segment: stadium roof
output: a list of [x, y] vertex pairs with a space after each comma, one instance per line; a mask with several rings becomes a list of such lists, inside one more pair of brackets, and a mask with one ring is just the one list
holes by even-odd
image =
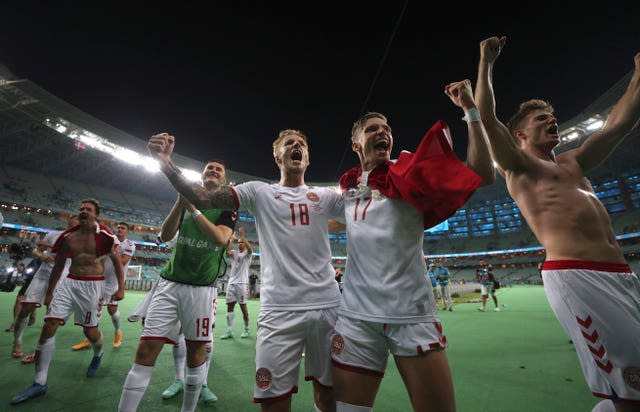
[[[161, 173], [152, 174], [140, 168], [118, 160], [107, 154], [91, 148], [79, 141], [74, 141], [50, 126], [60, 121], [108, 140], [114, 144], [141, 154], [147, 154], [146, 141], [122, 131], [84, 112], [51, 94], [29, 80], [16, 78], [6, 67], [0, 65], [0, 164], [62, 178], [126, 191], [171, 201], [175, 200], [175, 191]], [[205, 163], [175, 153], [173, 159], [178, 166], [199, 172], [203, 170]], [[235, 183], [251, 180], [269, 180], [228, 169], [228, 179]]]
[[[5, 67], [0, 64], [0, 164], [38, 173], [115, 189], [168, 201], [175, 199], [175, 192], [161, 173], [152, 174], [137, 166], [123, 162], [105, 153], [88, 147], [79, 140], [70, 139], [68, 130], [63, 134], [53, 127], [63, 121], [65, 131], [70, 126], [107, 140], [112, 144], [142, 154], [146, 154], [146, 140], [128, 134], [84, 112], [53, 95], [27, 79], [18, 79]], [[631, 71], [576, 117], [560, 124], [562, 143], [555, 151], [560, 152], [575, 147], [588, 135], [587, 124], [604, 119], [626, 88], [631, 76]], [[640, 170], [640, 161], [637, 138], [640, 132], [637, 128], [616, 150], [615, 154], [588, 177], [593, 178], [619, 175], [628, 172]], [[508, 197], [503, 181], [499, 178], [496, 184], [481, 188], [471, 199], [470, 203]], [[173, 160], [181, 167], [200, 172], [205, 163], [176, 154]], [[250, 180], [271, 181], [267, 179], [229, 170], [228, 175], [232, 182], [238, 183]], [[308, 183], [312, 185], [328, 186], [336, 183]]]

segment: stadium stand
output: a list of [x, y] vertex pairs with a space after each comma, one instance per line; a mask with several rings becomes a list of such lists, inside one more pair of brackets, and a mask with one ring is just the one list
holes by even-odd
[[[141, 280], [127, 280], [128, 288], [147, 289], [170, 254], [170, 248], [155, 244], [156, 234], [176, 195], [162, 174], [148, 172], [143, 161], [131, 159], [132, 153], [146, 155], [146, 141], [119, 130], [68, 104], [26, 79], [18, 79], [0, 65], [0, 207], [5, 219], [0, 235], [0, 272], [13, 264], [9, 251], [12, 244], [29, 243], [33, 245], [49, 229], [65, 227], [68, 214], [74, 210], [81, 198], [94, 197], [102, 203], [102, 220], [109, 225], [122, 220], [134, 225], [129, 237], [138, 245], [132, 264], [142, 266]], [[544, 259], [544, 252], [529, 229], [518, 208], [508, 194], [503, 180], [499, 177], [495, 184], [479, 189], [466, 204], [449, 219], [445, 228], [425, 232], [424, 259], [445, 259], [455, 284], [472, 284], [475, 280], [475, 268], [482, 257], [494, 266], [497, 277], [504, 284], [539, 283], [538, 263]], [[614, 155], [589, 176], [596, 194], [606, 206], [626, 256], [634, 269], [638, 272], [640, 233], [640, 159], [636, 142], [640, 132], [637, 128], [617, 149]], [[590, 125], [604, 118], [630, 79], [628, 74], [580, 114], [560, 126], [562, 144], [555, 150], [562, 151], [573, 147], [588, 135]], [[335, 266], [344, 268], [346, 252], [346, 233], [330, 234]], [[240, 210], [239, 226], [243, 226], [259, 257], [259, 248], [253, 216]], [[176, 154], [175, 161], [181, 167], [199, 172], [205, 164]], [[251, 180], [270, 180], [229, 170], [228, 174], [233, 184]], [[254, 259], [252, 270], [259, 271], [259, 259]]]

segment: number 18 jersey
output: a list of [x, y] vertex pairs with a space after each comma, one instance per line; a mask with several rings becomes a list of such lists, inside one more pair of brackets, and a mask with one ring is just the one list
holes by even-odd
[[253, 181], [240, 184], [232, 188], [238, 207], [244, 207], [255, 217], [260, 249], [261, 282], [261, 309], [280, 310], [311, 310], [338, 306], [341, 298], [338, 286], [334, 279], [335, 271], [331, 264], [331, 252], [328, 234], [328, 220], [333, 219], [344, 221], [344, 211], [341, 195], [329, 188], [321, 187], [313, 188], [303, 185], [296, 187], [284, 187], [277, 184], [270, 184], [263, 182]]

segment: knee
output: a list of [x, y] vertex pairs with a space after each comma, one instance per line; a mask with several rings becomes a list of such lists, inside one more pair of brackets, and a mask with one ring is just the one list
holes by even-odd
[[135, 363], [140, 365], [149, 366], [154, 366], [159, 350], [156, 350], [155, 346], [149, 344], [145, 341], [141, 341], [136, 352], [136, 356]]
[[32, 311], [35, 307], [34, 305], [30, 304], [23, 304], [18, 315], [20, 319], [22, 319], [28, 316]]
[[335, 394], [333, 390], [325, 388], [318, 390], [314, 390], [314, 401], [320, 410], [324, 412], [334, 412], [336, 409], [336, 403]]
[[45, 321], [42, 330], [42, 336], [47, 338], [51, 337], [55, 334], [57, 329], [59, 325], [59, 321], [51, 319], [45, 319]]
[[93, 342], [97, 342], [102, 336], [102, 335], [98, 327], [91, 327], [89, 328], [84, 328], [84, 334], [89, 340]]

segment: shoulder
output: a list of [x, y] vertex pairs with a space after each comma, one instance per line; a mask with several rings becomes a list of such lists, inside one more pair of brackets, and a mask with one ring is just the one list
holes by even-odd
[[224, 210], [216, 210], [219, 214], [216, 220], [217, 222], [220, 221], [226, 221], [233, 222], [235, 223], [238, 218], [238, 212], [236, 211]]
[[260, 181], [248, 181], [229, 187], [233, 190], [237, 190], [254, 189], [268, 187], [273, 186], [273, 185], [266, 182]]
[[113, 235], [113, 233], [110, 228], [106, 226], [101, 223], [98, 223], [98, 231], [109, 235]]
[[342, 191], [346, 191], [349, 188], [357, 186], [358, 179], [360, 174], [360, 167], [356, 166], [348, 170], [340, 177], [339, 182], [339, 186]]
[[315, 201], [323, 200], [328, 199], [336, 199], [342, 197], [339, 193], [333, 189], [329, 187], [322, 187], [318, 186], [316, 187], [312, 187], [308, 188], [307, 192], [307, 196], [310, 200]]
[[130, 251], [135, 250], [136, 245], [135, 244], [135, 243], [128, 239], [125, 239], [121, 244], [121, 249], [124, 251]]
[[276, 191], [279, 186], [276, 184], [272, 184], [261, 181], [248, 181], [231, 187], [231, 194], [236, 197], [241, 204], [254, 203], [259, 198], [263, 200], [266, 198], [273, 197]]

